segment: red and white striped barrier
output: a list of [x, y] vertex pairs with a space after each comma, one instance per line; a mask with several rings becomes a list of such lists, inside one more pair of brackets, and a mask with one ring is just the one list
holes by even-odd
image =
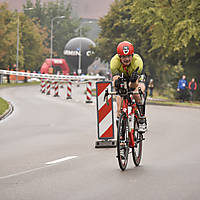
[[112, 96], [109, 96], [108, 98], [109, 106], [104, 100], [105, 90], [108, 89], [108, 91], [111, 91], [112, 86], [112, 82], [105, 81], [103, 82], [97, 82], [96, 84], [96, 88], [97, 108], [97, 119], [98, 139], [100, 140], [96, 141], [96, 142], [95, 148], [105, 147], [115, 147], [116, 145], [116, 141], [113, 140], [113, 141], [109, 139], [114, 139], [114, 126], [113, 109], [113, 105]]
[[58, 81], [55, 81], [54, 84], [54, 97], [59, 97], [59, 85]]
[[47, 80], [46, 87], [46, 95], [50, 95], [50, 91], [51, 87], [50, 82], [51, 81]]
[[45, 93], [45, 80], [43, 79], [41, 79], [41, 93]]
[[72, 82], [70, 81], [68, 82], [67, 83], [67, 95], [66, 99], [72, 99]]
[[87, 82], [86, 87], [86, 103], [92, 103], [92, 82], [88, 81], [90, 82]]
[[55, 90], [54, 89], [55, 85], [55, 80], [52, 80], [51, 83], [51, 89]]
[[63, 83], [65, 82], [61, 81], [60, 82], [60, 88], [64, 88]]

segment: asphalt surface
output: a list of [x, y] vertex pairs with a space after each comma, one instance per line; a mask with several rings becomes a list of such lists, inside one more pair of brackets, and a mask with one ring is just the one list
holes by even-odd
[[65, 89], [61, 89], [60, 97], [48, 96], [40, 93], [40, 86], [34, 86], [0, 89], [0, 96], [11, 102], [14, 107], [13, 113], [5, 119], [0, 121], [0, 200], [100, 200], [111, 199], [120, 200], [122, 199], [153, 200], [157, 199], [164, 200], [174, 199], [179, 200], [196, 200], [200, 199], [200, 133], [199, 129], [200, 119], [200, 109], [181, 108], [164, 106], [147, 105], [148, 129], [144, 143], [143, 156], [140, 167], [134, 167], [131, 155], [127, 170], [123, 172], [119, 169], [116, 157], [116, 149], [112, 148], [100, 149], [94, 148], [97, 138], [96, 111], [95, 98], [93, 103], [89, 104], [85, 103], [86, 98], [84, 93], [85, 85], [79, 87], [73, 86], [72, 91], [72, 100], [66, 100]]

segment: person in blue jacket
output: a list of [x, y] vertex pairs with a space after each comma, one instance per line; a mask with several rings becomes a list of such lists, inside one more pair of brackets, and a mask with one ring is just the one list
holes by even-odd
[[184, 102], [186, 97], [187, 91], [188, 83], [186, 79], [186, 76], [184, 75], [183, 74], [182, 79], [179, 80], [177, 90], [179, 92], [180, 96], [180, 101], [183, 102]]

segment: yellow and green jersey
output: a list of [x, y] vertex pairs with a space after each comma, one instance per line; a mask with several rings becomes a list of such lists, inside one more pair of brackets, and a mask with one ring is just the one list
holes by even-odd
[[138, 74], [141, 74], [143, 70], [143, 62], [141, 58], [138, 54], [134, 54], [130, 65], [126, 67], [125, 65], [124, 67], [120, 60], [120, 58], [118, 54], [114, 55], [110, 62], [110, 67], [112, 75], [113, 76], [117, 75], [121, 75], [123, 72], [125, 77], [130, 77], [135, 70], [139, 67], [138, 72], [137, 70]]

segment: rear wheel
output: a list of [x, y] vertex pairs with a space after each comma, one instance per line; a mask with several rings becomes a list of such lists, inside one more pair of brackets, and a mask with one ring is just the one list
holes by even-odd
[[135, 166], [139, 166], [140, 162], [141, 162], [142, 154], [142, 148], [143, 136], [142, 134], [138, 132], [138, 129], [139, 123], [136, 117], [135, 116], [134, 125], [134, 137], [135, 145], [132, 149], [132, 155]]
[[124, 171], [126, 168], [128, 163], [129, 145], [128, 128], [128, 121], [127, 117], [125, 113], [122, 113], [119, 119], [118, 129], [117, 134], [117, 156], [119, 165], [122, 171]]

